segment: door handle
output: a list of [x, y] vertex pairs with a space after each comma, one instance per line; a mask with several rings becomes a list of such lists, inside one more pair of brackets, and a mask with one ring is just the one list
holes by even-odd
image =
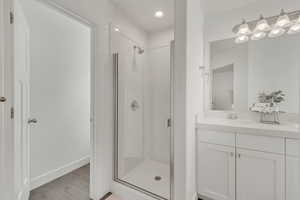
[[28, 120], [28, 124], [35, 124], [39, 121], [37, 119], [33, 118]]
[[0, 97], [0, 102], [4, 103], [4, 101], [5, 103], [7, 99], [4, 97]]

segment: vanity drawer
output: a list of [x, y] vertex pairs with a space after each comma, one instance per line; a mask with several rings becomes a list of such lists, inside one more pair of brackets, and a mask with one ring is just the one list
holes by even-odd
[[287, 139], [286, 142], [286, 152], [288, 156], [291, 156], [300, 157], [300, 140], [291, 139]]
[[284, 139], [282, 138], [269, 137], [261, 136], [246, 135], [242, 134], [237, 134], [237, 147], [240, 148], [244, 148], [249, 149], [266, 152], [276, 153], [280, 154], [284, 154]]
[[235, 147], [235, 134], [230, 132], [216, 131], [209, 130], [203, 129], [199, 129], [198, 128], [197, 133], [198, 142], [201, 142], [215, 144], [229, 146]]

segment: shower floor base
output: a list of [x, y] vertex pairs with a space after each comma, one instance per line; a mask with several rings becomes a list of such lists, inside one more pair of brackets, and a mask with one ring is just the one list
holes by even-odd
[[169, 165], [159, 162], [151, 160], [146, 160], [139, 165], [127, 174], [123, 179], [125, 181], [129, 183], [144, 189], [150, 192], [160, 196], [164, 198], [169, 199], [170, 193], [170, 169]]

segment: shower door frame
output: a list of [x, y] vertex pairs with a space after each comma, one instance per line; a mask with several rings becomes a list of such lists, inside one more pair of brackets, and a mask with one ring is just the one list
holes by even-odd
[[[118, 77], [119, 57], [119, 53], [115, 52], [112, 53], [113, 60], [114, 80], [114, 135], [113, 161], [114, 167], [113, 180], [118, 183], [147, 195], [153, 198], [160, 200], [173, 200], [174, 192], [174, 133], [174, 126], [173, 122], [174, 104], [174, 52], [175, 42], [174, 40], [170, 42], [170, 121], [171, 119], [170, 126], [170, 166], [170, 188], [169, 186], [170, 194], [170, 199], [167, 199], [145, 189], [120, 179], [118, 175], [119, 157], [119, 150], [118, 127]], [[112, 35], [112, 25], [110, 29]]]

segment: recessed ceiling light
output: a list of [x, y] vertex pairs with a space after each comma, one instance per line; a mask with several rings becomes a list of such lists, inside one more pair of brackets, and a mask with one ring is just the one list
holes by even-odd
[[162, 11], [156, 11], [154, 16], [157, 18], [163, 18], [164, 16], [164, 12]]

